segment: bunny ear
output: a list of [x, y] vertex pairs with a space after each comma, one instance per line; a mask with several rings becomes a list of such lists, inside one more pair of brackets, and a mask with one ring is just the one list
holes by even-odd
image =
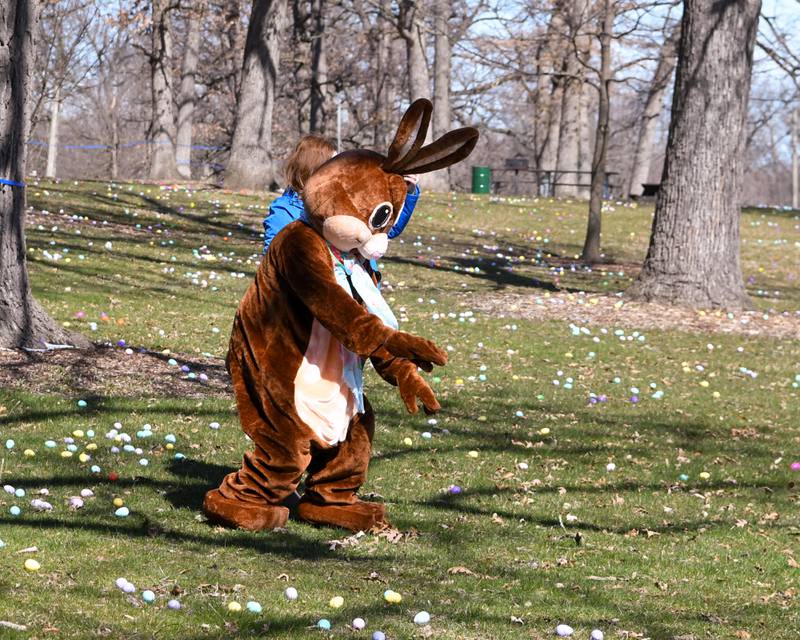
[[395, 173], [395, 167], [403, 165], [416, 155], [424, 143], [433, 108], [432, 103], [426, 99], [419, 99], [413, 102], [402, 118], [394, 139], [389, 149], [386, 160], [383, 165], [384, 170]]
[[397, 173], [412, 174], [432, 172], [452, 165], [466, 158], [473, 150], [480, 135], [476, 128], [467, 127], [448, 132], [429, 145], [422, 147], [416, 154], [411, 156], [407, 162], [397, 164], [392, 170]]

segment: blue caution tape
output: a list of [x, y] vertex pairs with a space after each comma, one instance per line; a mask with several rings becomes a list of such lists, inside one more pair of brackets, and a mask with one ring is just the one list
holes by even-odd
[[5, 185], [16, 187], [24, 188], [26, 185], [23, 183], [8, 179], [2, 178], [0, 178], [0, 184]]

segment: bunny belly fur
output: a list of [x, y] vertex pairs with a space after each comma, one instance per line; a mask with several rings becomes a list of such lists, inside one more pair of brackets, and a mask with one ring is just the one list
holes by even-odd
[[[311, 475], [307, 483], [316, 504], [353, 504], [357, 502], [356, 493], [364, 479], [371, 454], [372, 416], [368, 404], [365, 414], [355, 414], [350, 420], [344, 442], [334, 447], [319, 437], [298, 414], [295, 382], [312, 341], [315, 323], [327, 331], [346, 348], [362, 356], [370, 355], [381, 347], [392, 331], [348, 295], [335, 280], [330, 252], [321, 236], [301, 221], [288, 225], [277, 235], [236, 312], [226, 363], [232, 379], [242, 429], [253, 441], [254, 449], [245, 454], [241, 469], [226, 476], [218, 490], [219, 500], [210, 491], [205, 510], [214, 519], [239, 526], [252, 521], [247, 512], [269, 506], [277, 508], [293, 493], [305, 471], [309, 468]], [[231, 508], [241, 510], [244, 515], [235, 518], [229, 515]], [[326, 471], [325, 465], [336, 467], [336, 474]], [[225, 511], [216, 505], [224, 500]]]

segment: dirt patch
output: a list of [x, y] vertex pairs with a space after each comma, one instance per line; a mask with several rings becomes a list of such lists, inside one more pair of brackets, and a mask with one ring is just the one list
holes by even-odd
[[[122, 348], [99, 346], [89, 351], [68, 349], [45, 352], [28, 352], [13, 350], [0, 350], [0, 387], [23, 389], [36, 393], [51, 393], [87, 396], [147, 396], [202, 397], [231, 394], [230, 381], [222, 359], [164, 354], [150, 351], [138, 351], [128, 354]], [[171, 358], [178, 364], [169, 364]]]
[[547, 320], [564, 320], [579, 325], [600, 325], [610, 328], [620, 327], [642, 330], [674, 330], [698, 333], [716, 333], [800, 339], [800, 312], [769, 315], [759, 311], [729, 313], [722, 311], [702, 311], [686, 308], [679, 308], [651, 303], [623, 302], [620, 298], [600, 295], [581, 295], [564, 293], [532, 295], [504, 293], [483, 296], [470, 306], [493, 317]]

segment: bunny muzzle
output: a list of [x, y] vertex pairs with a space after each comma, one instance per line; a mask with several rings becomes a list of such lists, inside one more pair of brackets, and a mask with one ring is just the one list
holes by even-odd
[[358, 218], [348, 215], [334, 215], [325, 219], [322, 225], [322, 235], [328, 242], [342, 252], [347, 252], [357, 249], [364, 258], [371, 260], [377, 260], [385, 254], [388, 247], [388, 235], [384, 233], [373, 234], [367, 225]]

